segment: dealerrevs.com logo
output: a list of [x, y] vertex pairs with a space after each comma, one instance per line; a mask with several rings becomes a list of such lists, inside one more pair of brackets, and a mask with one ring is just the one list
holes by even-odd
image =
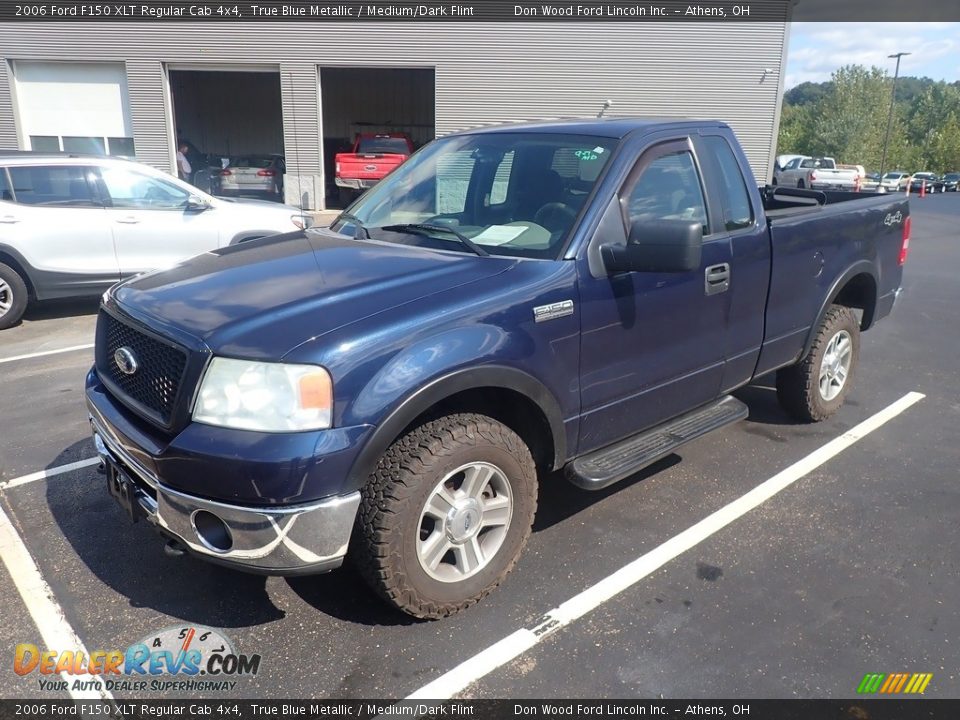
[[[23, 643], [16, 645], [14, 656], [14, 671], [21, 676], [37, 673], [39, 689], [52, 691], [79, 690], [137, 691], [225, 691], [234, 689], [237, 683], [236, 677], [255, 676], [260, 668], [261, 656], [240, 654], [235, 650], [233, 642], [219, 630], [198, 626], [174, 626], [148, 635], [124, 650], [98, 650], [87, 653], [78, 649], [42, 650], [35, 644]], [[63, 675], [78, 676], [71, 681], [53, 677]]]

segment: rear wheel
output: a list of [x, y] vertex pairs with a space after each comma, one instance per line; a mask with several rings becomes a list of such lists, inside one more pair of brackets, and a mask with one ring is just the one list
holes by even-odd
[[858, 361], [860, 340], [858, 323], [855, 314], [848, 308], [833, 304], [824, 316], [808, 352], [798, 364], [777, 371], [777, 393], [779, 402], [784, 409], [799, 420], [810, 422], [823, 420], [834, 414], [842, 405], [852, 385]]
[[491, 418], [475, 414], [453, 414], [425, 424], [396, 441], [384, 455], [364, 488], [350, 553], [359, 572], [376, 592], [401, 611], [420, 618], [446, 617], [473, 604], [496, 588], [512, 569], [529, 536], [536, 507], [537, 489], [536, 467], [527, 446], [512, 430]]
[[13, 268], [0, 262], [0, 329], [4, 329], [12, 326], [19, 322], [25, 312], [28, 302], [28, 292], [23, 278]]
[[805, 187], [805, 183], [803, 180], [799, 180], [797, 184], [797, 188], [800, 189], [804, 189]]

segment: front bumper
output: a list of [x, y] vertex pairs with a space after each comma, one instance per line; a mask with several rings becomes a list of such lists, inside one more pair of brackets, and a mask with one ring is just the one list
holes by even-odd
[[142, 517], [157, 528], [159, 532], [192, 553], [210, 561], [247, 571], [273, 575], [292, 575], [324, 572], [340, 566], [345, 555], [360, 499], [359, 491], [328, 498], [309, 504], [279, 507], [243, 507], [196, 497], [166, 486], [122, 447], [108, 428], [91, 416], [90, 420], [97, 450], [108, 476], [111, 494], [127, 496], [127, 508], [134, 520]]

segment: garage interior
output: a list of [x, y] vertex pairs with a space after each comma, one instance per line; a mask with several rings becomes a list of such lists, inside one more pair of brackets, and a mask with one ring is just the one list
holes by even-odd
[[215, 180], [220, 158], [235, 158], [239, 156], [284, 154], [284, 145], [280, 74], [277, 70], [251, 71], [169, 69], [169, 79], [177, 143], [187, 142], [190, 147], [189, 159], [194, 172], [204, 169], [208, 161], [214, 184], [212, 188], [205, 187], [206, 179], [201, 173], [193, 183], [202, 189], [216, 191]]
[[351, 151], [356, 134], [399, 132], [409, 134], [416, 149], [435, 138], [435, 68], [324, 67], [320, 69], [320, 91], [322, 112], [324, 177], [327, 207], [339, 207], [335, 182], [335, 157], [337, 153]]

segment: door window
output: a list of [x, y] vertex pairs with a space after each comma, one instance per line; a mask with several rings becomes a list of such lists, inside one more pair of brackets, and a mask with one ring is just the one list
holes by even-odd
[[692, 155], [687, 149], [662, 155], [653, 160], [644, 168], [633, 187], [627, 199], [627, 212], [630, 224], [637, 221], [680, 220], [699, 222], [704, 228], [704, 236], [708, 233], [706, 208], [697, 170]]
[[0, 200], [5, 201], [12, 201], [13, 199], [11, 188], [8, 179], [6, 169], [0, 167]]
[[113, 208], [168, 210], [185, 208], [190, 193], [173, 184], [120, 167], [105, 167], [100, 169], [100, 174], [112, 202]]
[[13, 189], [18, 203], [28, 205], [64, 207], [87, 207], [100, 206], [93, 194], [93, 189], [87, 178], [92, 168], [80, 166], [28, 166], [9, 168]]
[[732, 231], [749, 227], [753, 224], [753, 214], [745, 181], [735, 156], [728, 143], [721, 137], [713, 136], [704, 138], [705, 146], [714, 157], [722, 180], [721, 187], [721, 198], [723, 209], [724, 226], [727, 231]]

